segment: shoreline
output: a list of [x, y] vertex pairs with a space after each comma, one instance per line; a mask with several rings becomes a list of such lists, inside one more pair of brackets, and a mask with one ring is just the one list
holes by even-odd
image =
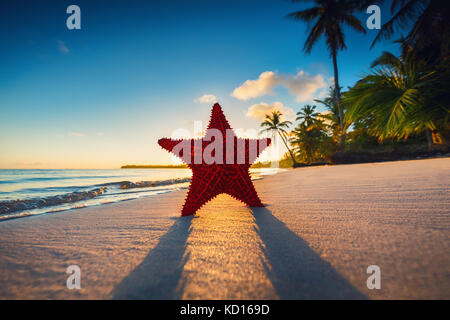
[[[448, 299], [450, 295], [450, 263], [448, 237], [450, 233], [449, 208], [450, 158], [333, 166], [310, 167], [278, 173], [253, 182], [266, 208], [249, 208], [227, 196], [220, 196], [203, 207], [195, 217], [179, 217], [186, 190], [130, 201], [0, 222], [0, 299], [147, 299], [370, 299]], [[65, 286], [67, 265], [78, 264], [82, 271], [81, 290], [68, 290]], [[373, 264], [379, 265], [382, 273], [382, 290], [368, 290], [366, 268]]]
[[[175, 177], [163, 180], [135, 180], [135, 182], [126, 180], [112, 182], [100, 183], [85, 186], [83, 191], [77, 191], [49, 196], [0, 201], [0, 222], [11, 219], [24, 218], [31, 216], [46, 214], [89, 207], [93, 207], [102, 205], [152, 196], [188, 188], [188, 184], [192, 179], [189, 177]], [[269, 168], [267, 169], [255, 169], [251, 170], [251, 176], [253, 181], [260, 179], [267, 175], [277, 174], [285, 169], [277, 169]], [[52, 188], [52, 185], [46, 188]]]

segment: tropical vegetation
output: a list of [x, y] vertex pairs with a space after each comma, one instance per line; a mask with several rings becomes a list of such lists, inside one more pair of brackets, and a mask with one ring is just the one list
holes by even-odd
[[[288, 152], [284, 160], [290, 159], [293, 165], [333, 162], [339, 154], [365, 153], [373, 156], [377, 153], [400, 152], [413, 155], [424, 146], [428, 152], [449, 152], [450, 130], [450, 58], [450, 24], [446, 21], [450, 14], [450, 7], [439, 0], [392, 0], [391, 9], [392, 16], [382, 27], [373, 42], [372, 46], [383, 40], [391, 39], [395, 34], [404, 34], [393, 41], [399, 45], [399, 56], [386, 51], [372, 63], [370, 71], [362, 76], [355, 85], [342, 92], [340, 87], [337, 60], [338, 52], [346, 48], [343, 25], [365, 34], [365, 30], [355, 14], [367, 8], [368, 1], [338, 0], [314, 0], [311, 8], [291, 13], [287, 17], [308, 23], [309, 31], [304, 47], [304, 52], [309, 53], [320, 38], [324, 37], [333, 62], [334, 76], [334, 85], [324, 99], [314, 101], [325, 111], [319, 113], [315, 105], [304, 105], [297, 114], [296, 124], [290, 130], [291, 122], [282, 120], [282, 114], [275, 112], [267, 116], [262, 126], [271, 131], [277, 132], [282, 137]], [[292, 2], [309, 2], [298, 0], [292, 0]], [[374, 1], [379, 4], [385, 1]]]

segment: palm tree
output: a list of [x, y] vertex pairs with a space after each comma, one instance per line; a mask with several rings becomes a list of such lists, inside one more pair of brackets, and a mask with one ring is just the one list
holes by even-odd
[[[314, 46], [322, 35], [325, 37], [326, 43], [333, 61], [334, 73], [334, 83], [336, 102], [338, 109], [341, 128], [344, 128], [344, 114], [341, 102], [337, 60], [337, 52], [347, 48], [344, 41], [343, 24], [347, 25], [357, 31], [364, 33], [366, 32], [360, 21], [352, 13], [360, 10], [366, 1], [344, 0], [314, 0], [315, 6], [309, 9], [289, 13], [288, 17], [305, 22], [314, 24], [304, 44], [304, 51], [309, 54]], [[345, 142], [345, 134], [341, 134], [341, 145], [343, 146]], [[294, 2], [304, 2], [301, 0], [291, 0]]]
[[283, 142], [287, 149], [292, 159], [293, 163], [293, 167], [297, 167], [300, 165], [296, 162], [294, 154], [287, 144], [287, 138], [288, 134], [286, 130], [292, 123], [289, 121], [281, 121], [282, 112], [278, 111], [273, 111], [270, 115], [266, 115], [265, 121], [261, 123], [261, 127], [266, 127], [260, 132], [271, 132], [275, 134], [278, 133]]
[[404, 39], [407, 44], [414, 48], [415, 56], [433, 63], [442, 61], [449, 57], [450, 51], [450, 25], [447, 20], [450, 15], [450, 6], [441, 0], [393, 0], [391, 7], [392, 18], [383, 25], [371, 46], [372, 47], [382, 39], [390, 39], [394, 33], [409, 28], [409, 31]]
[[409, 135], [426, 131], [430, 149], [431, 147], [430, 135], [432, 131], [435, 140], [442, 140], [444, 131], [448, 128], [450, 111], [448, 103], [449, 97], [448, 87], [450, 87], [450, 67], [448, 62], [435, 69], [428, 68], [414, 57], [412, 50], [404, 50], [401, 59], [388, 52], [384, 52], [372, 65], [375, 69], [361, 80], [345, 94], [343, 101], [347, 108], [346, 119], [353, 122], [368, 118], [372, 118], [369, 129], [381, 141], [388, 138], [406, 139]]
[[[333, 140], [337, 143], [340, 141], [342, 133], [347, 131], [350, 124], [346, 122], [343, 130], [341, 129], [339, 117], [339, 111], [336, 103], [335, 92], [333, 87], [329, 88], [328, 96], [321, 100], [319, 99], [314, 99], [314, 101], [323, 105], [327, 109], [327, 113], [323, 113], [319, 114], [319, 119], [325, 120], [324, 123], [326, 123], [332, 134]], [[345, 105], [342, 105], [344, 112], [345, 114]]]
[[315, 112], [316, 106], [306, 105], [302, 108], [302, 110], [298, 112], [297, 111], [297, 116], [296, 120], [298, 121], [299, 120], [303, 122], [308, 127], [312, 125], [316, 120], [317, 122], [317, 116], [319, 116], [319, 113]]
[[329, 156], [333, 149], [330, 145], [331, 136], [330, 138], [325, 131], [325, 127], [321, 121], [316, 119], [312, 124], [308, 126], [305, 121], [298, 125], [293, 132], [293, 137], [291, 140], [292, 146], [294, 144], [297, 155], [306, 163], [310, 164], [316, 161], [326, 160]]

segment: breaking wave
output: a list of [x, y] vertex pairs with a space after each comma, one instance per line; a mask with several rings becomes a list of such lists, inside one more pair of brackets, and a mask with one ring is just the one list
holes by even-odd
[[[0, 169], [0, 221], [47, 213], [52, 213], [118, 202], [166, 193], [187, 188], [191, 178], [191, 170], [186, 169], [61, 169]], [[275, 174], [279, 169], [251, 169], [250, 172], [252, 180], [259, 180], [265, 175]]]
[[[4, 201], [0, 201], [0, 215], [10, 214], [21, 211], [37, 209], [38, 208], [52, 207], [60, 205], [74, 203], [99, 197], [107, 193], [110, 195], [117, 195], [119, 190], [142, 188], [148, 188], [166, 186], [189, 182], [191, 178], [178, 178], [174, 179], [154, 181], [143, 181], [137, 182], [125, 181], [101, 184], [90, 190], [73, 192], [60, 195], [27, 199], [23, 199]], [[115, 202], [113, 201], [104, 201], [107, 202]]]

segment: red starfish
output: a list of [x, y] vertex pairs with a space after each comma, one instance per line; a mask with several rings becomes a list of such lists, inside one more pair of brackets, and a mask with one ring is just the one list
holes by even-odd
[[255, 190], [249, 174], [250, 165], [255, 161], [258, 156], [270, 143], [271, 139], [245, 139], [237, 138], [227, 121], [219, 104], [215, 103], [212, 109], [211, 118], [205, 135], [202, 139], [174, 140], [165, 138], [159, 139], [158, 143], [161, 147], [178, 156], [192, 169], [193, 175], [185, 203], [182, 210], [182, 216], [192, 215], [203, 205], [221, 193], [226, 193], [252, 207], [259, 207], [263, 206]]

